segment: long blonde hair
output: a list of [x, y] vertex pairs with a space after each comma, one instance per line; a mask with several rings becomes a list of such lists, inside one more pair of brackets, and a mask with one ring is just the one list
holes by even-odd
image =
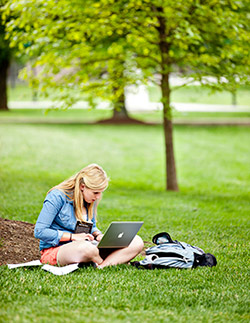
[[[84, 210], [84, 202], [81, 190], [80, 189], [80, 185], [83, 184], [88, 188], [94, 190], [104, 190], [107, 188], [109, 180], [105, 171], [99, 165], [95, 164], [90, 164], [68, 179], [50, 189], [48, 193], [53, 189], [57, 189], [61, 191], [73, 202], [75, 213], [76, 219], [84, 222], [83, 214]], [[94, 202], [87, 205], [88, 211], [88, 218], [90, 221], [93, 217]]]

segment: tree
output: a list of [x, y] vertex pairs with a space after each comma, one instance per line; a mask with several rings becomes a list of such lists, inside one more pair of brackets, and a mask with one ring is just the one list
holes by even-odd
[[98, 1], [85, 1], [83, 6], [81, 1], [74, 1], [64, 0], [58, 1], [56, 7], [54, 1], [34, 0], [25, 2], [16, 0], [8, 3], [5, 8], [5, 15], [15, 14], [18, 18], [12, 19], [8, 26], [9, 35], [11, 46], [17, 46], [33, 59], [33, 65], [39, 72], [34, 75], [33, 71], [29, 69], [23, 70], [23, 77], [28, 79], [33, 87], [35, 87], [47, 96], [49, 89], [53, 89], [54, 99], [62, 103], [64, 107], [69, 107], [83, 98], [88, 101], [94, 107], [101, 99], [109, 103], [114, 109], [114, 117], [119, 118], [129, 118], [125, 105], [124, 87], [130, 84], [134, 84], [135, 77], [131, 77], [136, 69], [126, 61], [130, 59], [129, 53], [119, 49], [124, 49], [126, 40], [122, 35], [112, 33], [110, 28], [103, 30], [99, 28], [107, 18], [112, 16], [112, 11], [108, 10], [102, 15], [98, 16], [99, 8]]
[[[24, 1], [14, 0], [11, 5], [12, 10], [18, 14], [19, 18], [11, 21], [7, 30], [15, 37], [14, 44], [22, 42], [31, 44], [26, 50], [31, 54], [41, 50], [37, 64], [44, 66], [42, 84], [46, 86], [60, 87], [64, 83], [71, 84], [70, 91], [62, 96], [70, 104], [79, 98], [71, 93], [88, 93], [91, 101], [97, 97], [119, 103], [125, 85], [152, 80], [156, 74], [160, 76], [160, 84], [162, 93], [163, 117], [167, 169], [166, 189], [177, 191], [178, 186], [175, 163], [171, 103], [172, 90], [169, 80], [171, 73], [178, 71], [205, 85], [218, 90], [249, 81], [249, 26], [246, 1], [218, 0], [175, 0], [87, 0], [83, 3], [79, 0], [60, 0], [55, 7], [54, 1], [31, 0], [27, 1], [27, 8], [23, 10]], [[54, 78], [59, 71], [59, 66], [68, 67], [69, 71], [66, 78], [59, 79]], [[26, 33], [19, 33], [16, 28], [27, 28]], [[211, 82], [208, 76], [216, 76], [217, 82]], [[71, 92], [74, 88], [78, 92]]]
[[1, 0], [0, 3], [0, 110], [8, 110], [7, 99], [7, 74], [10, 63], [11, 57], [11, 49], [10, 49], [8, 41], [5, 40], [5, 26], [2, 19], [2, 9], [4, 2], [5, 1]]
[[[127, 46], [135, 55], [136, 64], [144, 73], [147, 78], [151, 74], [157, 73], [161, 75], [160, 83], [162, 94], [167, 176], [166, 185], [167, 190], [178, 190], [173, 144], [173, 132], [171, 110], [171, 89], [169, 81], [170, 74], [179, 70], [192, 77], [193, 81], [198, 81], [203, 85], [209, 86], [215, 90], [229, 89], [234, 87], [238, 84], [244, 84], [249, 83], [250, 60], [249, 55], [249, 42], [250, 36], [247, 9], [247, 1], [240, 1], [236, 3], [230, 0], [218, 0], [212, 1], [202, 0], [198, 1], [190, 0], [185, 1], [159, 0], [149, 0], [139, 1], [135, 0], [125, 1], [115, 1], [116, 6], [120, 3], [119, 25], [126, 21], [123, 31], [127, 39]], [[208, 76], [214, 76], [217, 80], [216, 84], [209, 80]], [[102, 0], [102, 7], [108, 2], [110, 6], [114, 1]], [[129, 24], [129, 30], [125, 29]]]

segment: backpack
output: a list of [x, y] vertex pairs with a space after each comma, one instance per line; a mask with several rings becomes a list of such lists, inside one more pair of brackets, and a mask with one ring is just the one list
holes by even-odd
[[140, 261], [135, 261], [130, 264], [140, 269], [170, 268], [178, 268], [180, 269], [195, 268], [199, 266], [210, 266], [208, 267], [216, 266], [217, 262], [215, 256], [209, 253], [206, 253], [201, 249], [195, 246], [193, 246], [184, 242], [180, 242], [176, 240], [173, 241], [169, 234], [166, 232], [162, 232], [155, 235], [152, 240], [156, 246], [151, 247], [146, 250], [146, 258]]

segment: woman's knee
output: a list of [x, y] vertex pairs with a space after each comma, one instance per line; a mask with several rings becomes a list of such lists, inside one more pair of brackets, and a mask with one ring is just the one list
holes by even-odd
[[98, 257], [99, 252], [96, 246], [95, 246], [88, 242], [81, 242], [83, 243], [78, 243], [76, 247], [77, 249], [77, 251], [81, 259], [81, 261], [87, 261], [85, 262], [92, 261], [97, 255]]
[[140, 236], [136, 235], [131, 244], [132, 244], [132, 246], [138, 253], [142, 251], [144, 247], [144, 243]]

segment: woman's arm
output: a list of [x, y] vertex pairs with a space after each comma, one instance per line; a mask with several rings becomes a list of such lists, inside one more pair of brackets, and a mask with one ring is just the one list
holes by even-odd
[[61, 192], [56, 190], [53, 190], [47, 195], [43, 204], [43, 207], [36, 223], [34, 233], [35, 237], [41, 240], [54, 246], [58, 245], [64, 233], [64, 232], [59, 230], [51, 229], [51, 226], [56, 216], [62, 207], [64, 203], [64, 199]]
[[60, 242], [69, 241], [79, 241], [86, 240], [90, 241], [94, 240], [94, 236], [92, 234], [80, 233], [76, 233], [78, 234], [67, 232], [63, 232], [63, 234], [60, 240]]
[[94, 236], [95, 240], [99, 242], [102, 238], [103, 236], [103, 234], [99, 231], [97, 231], [92, 234]]
[[91, 232], [91, 233], [97, 241], [100, 241], [102, 236], [103, 236], [102, 232], [98, 229], [96, 225], [96, 221], [97, 207], [100, 202], [101, 199], [97, 199], [99, 200], [96, 200], [96, 202], [94, 202], [93, 212], [93, 216], [92, 220], [93, 226]]

